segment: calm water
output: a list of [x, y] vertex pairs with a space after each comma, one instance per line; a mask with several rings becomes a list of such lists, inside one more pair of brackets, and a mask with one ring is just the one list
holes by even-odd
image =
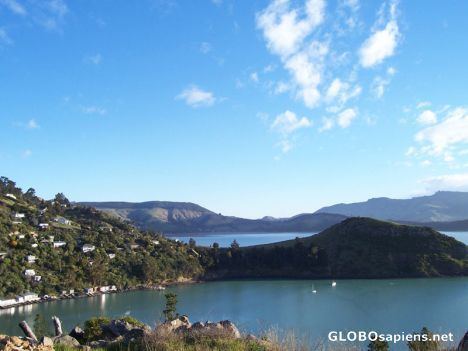
[[[281, 330], [293, 330], [305, 337], [326, 339], [327, 333], [332, 330], [374, 330], [387, 333], [413, 332], [425, 325], [435, 332], [453, 332], [458, 340], [468, 327], [468, 278], [457, 278], [386, 280], [337, 280], [337, 287], [331, 287], [331, 282], [327, 280], [292, 281], [288, 280], [216, 282], [168, 288], [179, 295], [179, 312], [188, 314], [193, 321], [231, 319], [244, 331], [261, 332], [275, 325]], [[131, 315], [151, 325], [160, 319], [164, 298], [163, 293], [154, 291], [136, 291], [125, 293], [73, 300], [67, 300], [0, 311], [0, 333], [19, 333], [18, 322], [24, 319], [32, 323], [35, 313], [42, 313], [48, 320], [53, 314], [61, 317], [67, 330], [92, 316], [103, 315], [114, 317], [126, 314]], [[311, 293], [313, 289], [317, 290], [316, 294]]]
[[[204, 246], [209, 246], [216, 242], [222, 247], [229, 247], [234, 239], [243, 247], [248, 246], [271, 243], [293, 239], [297, 237], [306, 237], [315, 234], [317, 233], [309, 233], [226, 233], [204, 233], [202, 234], [198, 233], [191, 236], [189, 234], [177, 236], [178, 235], [171, 236], [171, 238], [175, 238], [187, 243], [191, 237], [196, 240], [197, 245]], [[442, 232], [455, 238], [460, 241], [468, 245], [468, 232]]]

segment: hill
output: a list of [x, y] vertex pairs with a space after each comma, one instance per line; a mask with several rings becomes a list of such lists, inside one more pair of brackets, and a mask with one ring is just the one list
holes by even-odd
[[73, 289], [79, 293], [86, 287], [114, 285], [121, 289], [176, 280], [182, 277], [191, 278], [201, 275], [203, 270], [195, 253], [186, 245], [169, 240], [161, 236], [141, 231], [125, 221], [89, 207], [73, 204], [62, 194], [57, 194], [55, 199], [48, 201], [38, 198], [33, 188], [24, 192], [8, 179], [3, 176], [0, 180], [0, 297], [5, 297], [28, 291], [44, 294], [56, 295], [62, 291]]
[[186, 233], [219, 232], [225, 233], [234, 232], [281, 232], [294, 231], [301, 232], [320, 231], [347, 218], [341, 215], [323, 213], [317, 214], [303, 214], [289, 218], [276, 219], [271, 217], [265, 217], [261, 219], [247, 219], [219, 214], [192, 203], [178, 202], [152, 201], [139, 203], [117, 202], [82, 202], [81, 205], [89, 206], [126, 220], [130, 221], [143, 230], [149, 230], [167, 233]]
[[403, 225], [366, 218], [349, 218], [313, 236], [277, 243], [246, 248], [231, 247], [225, 250], [211, 249], [211, 263], [208, 267], [208, 274], [212, 279], [227, 278], [278, 277], [285, 278], [375, 278], [424, 277], [468, 275], [467, 246], [448, 236], [441, 234], [431, 228]]
[[345, 204], [339, 204], [319, 209], [316, 213], [332, 213], [344, 215], [350, 217], [354, 217], [358, 216], [386, 220], [429, 223], [432, 222], [442, 222], [459, 221], [468, 219], [468, 192], [439, 191], [430, 196], [424, 196], [407, 199], [373, 198], [364, 202]]

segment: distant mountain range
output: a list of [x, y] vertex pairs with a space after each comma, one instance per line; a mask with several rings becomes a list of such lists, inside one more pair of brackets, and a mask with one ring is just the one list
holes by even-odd
[[439, 191], [430, 196], [424, 196], [407, 199], [373, 198], [364, 202], [345, 204], [339, 204], [322, 208], [315, 213], [332, 213], [344, 215], [350, 217], [369, 217], [377, 219], [421, 223], [462, 221], [468, 219], [468, 192]]
[[364, 202], [345, 204], [338, 204], [320, 209], [314, 213], [308, 213], [286, 218], [276, 218], [266, 216], [260, 219], [247, 219], [219, 214], [193, 203], [181, 202], [153, 201], [137, 203], [123, 202], [81, 202], [82, 205], [90, 206], [126, 220], [130, 221], [142, 229], [169, 233], [238, 232], [314, 232], [323, 230], [342, 221], [348, 217], [366, 217], [406, 224], [422, 225], [439, 230], [455, 231], [468, 230], [468, 192], [439, 191], [433, 195], [417, 197], [407, 199], [374, 198]]
[[141, 229], [151, 230], [169, 233], [238, 232], [315, 232], [320, 231], [344, 220], [346, 215], [320, 213], [314, 214], [303, 214], [288, 218], [279, 218], [265, 217], [261, 219], [248, 219], [218, 214], [193, 203], [151, 201], [139, 203], [119, 202], [81, 202], [82, 205], [93, 207], [132, 222]]

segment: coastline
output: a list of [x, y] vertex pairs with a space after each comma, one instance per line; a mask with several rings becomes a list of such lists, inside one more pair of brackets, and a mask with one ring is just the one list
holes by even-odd
[[57, 301], [79, 299], [88, 298], [105, 295], [126, 293], [127, 292], [144, 290], [163, 291], [168, 287], [172, 286], [181, 285], [200, 284], [207, 281], [197, 279], [187, 278], [182, 277], [177, 280], [173, 281], [165, 281], [160, 284], [156, 285], [146, 286], [148, 285], [140, 285], [132, 287], [122, 289], [118, 289], [114, 291], [109, 291], [103, 292], [97, 291], [93, 293], [73, 294], [62, 295], [57, 297], [53, 296], [45, 297], [47, 298], [42, 297], [37, 300], [26, 301], [12, 305], [6, 306], [0, 306], [0, 310], [7, 310], [19, 307]]

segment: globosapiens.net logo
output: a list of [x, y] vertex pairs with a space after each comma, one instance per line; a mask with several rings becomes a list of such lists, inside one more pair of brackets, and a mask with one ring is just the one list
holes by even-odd
[[401, 342], [413, 342], [417, 341], [424, 342], [428, 342], [432, 341], [437, 342], [454, 342], [454, 336], [451, 332], [439, 334], [427, 333], [380, 333], [376, 331], [330, 331], [328, 334], [328, 340], [332, 342], [365, 342], [382, 341], [395, 344]]

